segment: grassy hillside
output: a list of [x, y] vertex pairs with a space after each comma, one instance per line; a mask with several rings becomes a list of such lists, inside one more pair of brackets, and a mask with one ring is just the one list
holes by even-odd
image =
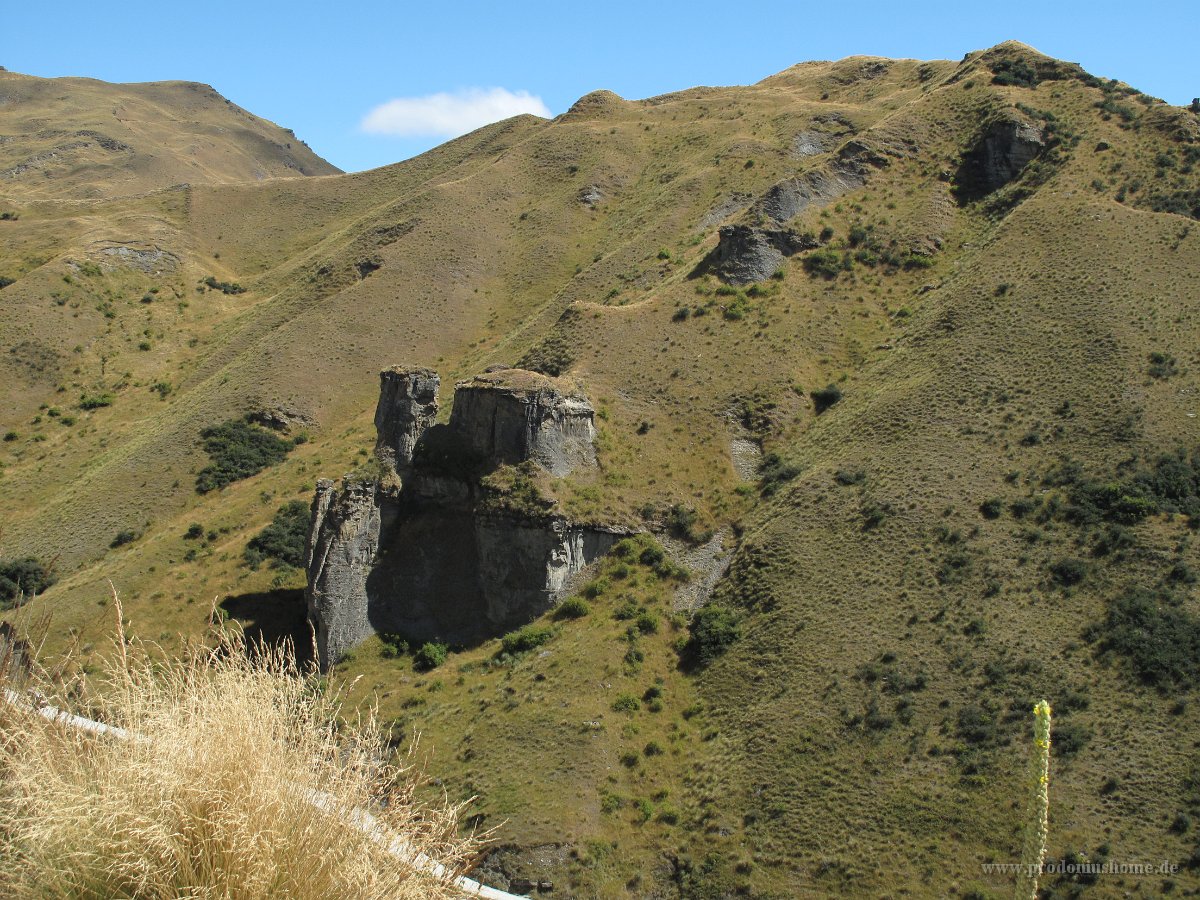
[[314, 154], [296, 135], [236, 106], [207, 85], [177, 81], [118, 85], [85, 78], [41, 78], [0, 70], [0, 196], [31, 199], [56, 198], [84, 199], [138, 194], [182, 183], [244, 182], [287, 176], [336, 174], [339, 170]]
[[[26, 609], [53, 616], [54, 649], [102, 640], [105, 578], [121, 586], [135, 630], [167, 642], [204, 625], [211, 602], [272, 635], [300, 623], [300, 573], [245, 565], [242, 549], [283, 504], [366, 461], [379, 368], [399, 361], [437, 367], [445, 383], [501, 362], [570, 373], [597, 405], [600, 468], [553, 485], [572, 515], [701, 538], [720, 530], [738, 550], [712, 601], [737, 621], [741, 637], [706, 667], [680, 658], [689, 620], [673, 582], [636, 558], [607, 560], [591, 586], [586, 616], [546, 620], [545, 644], [508, 654], [498, 641], [457, 652], [430, 673], [391, 643], [369, 641], [338, 669], [392, 721], [398, 745], [420, 733], [433, 770], [515, 849], [492, 860], [497, 877], [546, 878], [576, 896], [1002, 896], [1010, 887], [981, 864], [1015, 861], [1031, 702], [1049, 698], [1060, 726], [1052, 768], [1050, 852], [1123, 862], [1194, 862], [1199, 624], [1195, 586], [1197, 368], [1200, 118], [1011, 42], [953, 63], [865, 58], [799, 65], [750, 87], [697, 89], [637, 102], [597, 91], [550, 123], [527, 116], [490, 126], [402, 164], [352, 176], [215, 184], [68, 203], [12, 194], [0, 249], [4, 383], [0, 556], [51, 560], [59, 582]], [[281, 412], [307, 439], [275, 467], [218, 491], [197, 494], [201, 429], [250, 412]], [[787, 258], [771, 279], [736, 288], [715, 277], [714, 251], [723, 222], [811, 234], [818, 246]], [[1045, 148], [1012, 182], [979, 196], [968, 175], [991, 125], [1010, 120], [1041, 131]], [[1048, 878], [1056, 896], [1151, 896], [1200, 888], [1187, 866], [1171, 877], [1101, 875], [1093, 886]], [[761, 201], [782, 180], [827, 184], [847, 159], [862, 169], [782, 224], [771, 222]], [[733, 442], [761, 445], [767, 464], [750, 480], [734, 467]]]

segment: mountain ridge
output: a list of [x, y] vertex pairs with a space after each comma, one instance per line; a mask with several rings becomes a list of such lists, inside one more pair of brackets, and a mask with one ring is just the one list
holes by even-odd
[[[362, 643], [334, 671], [364, 703], [375, 696], [400, 745], [423, 732], [433, 768], [454, 797], [477, 796], [478, 822], [504, 822], [494, 881], [550, 880], [573, 896], [995, 895], [1007, 888], [980, 866], [1015, 858], [1029, 701], [1049, 698], [1059, 723], [1051, 791], [1051, 854], [1194, 860], [1192, 769], [1198, 712], [1185, 674], [1147, 682], [1118, 627], [1122, 604], [1151, 591], [1184, 645], [1200, 605], [1185, 573], [1200, 570], [1185, 488], [1168, 502], [1144, 488], [1165, 458], [1194, 450], [1200, 301], [1192, 271], [1200, 257], [1200, 127], [1194, 114], [1009, 41], [956, 62], [865, 58], [799, 65], [753, 85], [678, 92], [638, 102], [595, 91], [551, 121], [522, 117], [488, 126], [413, 159], [365, 173], [167, 188], [135, 197], [58, 200], [0, 194], [0, 243], [1, 425], [1, 556], [56, 559], [60, 580], [20, 615], [53, 615], [52, 649], [102, 642], [107, 578], [121, 586], [130, 618], [166, 645], [206, 623], [210, 599], [251, 627], [304, 636], [300, 573], [245, 564], [246, 544], [285, 501], [310, 501], [317, 479], [368, 473], [378, 371], [399, 362], [436, 369], [450, 383], [502, 364], [570, 376], [595, 405], [597, 467], [552, 480], [559, 510], [577, 520], [630, 523], [670, 548], [727, 539], [733, 558], [709, 605], [734, 620], [742, 637], [700, 668], [680, 656], [693, 610], [641, 557], [605, 559], [584, 589], [586, 615], [535, 621], [551, 635], [536, 652], [507, 654], [500, 640], [462, 649], [430, 673], [379, 636]], [[276, 466], [217, 491], [196, 494], [200, 430], [248, 414], [275, 415], [308, 438]], [[1097, 482], [1137, 493], [1141, 518], [1123, 523], [1084, 506]], [[1095, 897], [1165, 889], [1159, 881], [1110, 880], [1088, 888]], [[760, 264], [739, 284], [716, 263], [745, 252]], [[735, 466], [735, 441], [764, 454], [756, 479]], [[1197, 888], [1194, 865], [1173, 876], [1180, 889]], [[1047, 881], [1062, 894], [1078, 887], [1065, 876]]]

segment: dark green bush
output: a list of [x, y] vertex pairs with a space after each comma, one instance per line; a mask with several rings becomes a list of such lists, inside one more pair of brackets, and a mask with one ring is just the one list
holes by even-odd
[[1076, 754], [1087, 742], [1090, 738], [1092, 732], [1086, 726], [1075, 724], [1063, 724], [1053, 728], [1051, 738], [1051, 744], [1054, 754], [1059, 758]]
[[205, 278], [203, 283], [210, 289], [214, 290], [218, 290], [227, 295], [244, 293], [247, 290], [238, 283], [218, 281], [215, 277], [210, 275]]
[[819, 415], [841, 400], [843, 395], [840, 389], [835, 384], [829, 384], [825, 388], [813, 391], [810, 395], [813, 401], [815, 412]]
[[833, 248], [825, 248], [814, 251], [804, 257], [802, 265], [805, 271], [810, 275], [824, 278], [828, 280], [835, 279], [841, 271], [845, 269], [843, 255]]
[[79, 408], [86, 411], [111, 406], [116, 398], [110, 393], [101, 393], [92, 395], [82, 395], [79, 402]]
[[501, 641], [502, 647], [500, 652], [510, 655], [515, 655], [533, 650], [543, 645], [554, 636], [554, 628], [529, 625], [517, 631], [512, 632], [504, 636]]
[[555, 618], [562, 619], [576, 619], [581, 618], [589, 614], [590, 608], [588, 604], [580, 597], [572, 596], [562, 602], [555, 611]]
[[1088, 570], [1088, 564], [1082, 560], [1074, 558], [1063, 558], [1052, 563], [1050, 567], [1051, 574], [1058, 583], [1064, 586], [1072, 586], [1078, 584], [1086, 577]]
[[413, 656], [413, 668], [419, 671], [427, 671], [438, 667], [446, 661], [448, 653], [448, 647], [444, 644], [436, 642], [427, 642], [422, 645]]
[[698, 527], [699, 521], [696, 511], [690, 507], [675, 503], [668, 511], [666, 521], [667, 527], [674, 536], [692, 543], [703, 543], [711, 538], [711, 531]]
[[212, 463], [197, 474], [196, 492], [205, 493], [257, 474], [265, 468], [282, 462], [295, 444], [266, 429], [243, 420], [230, 420], [220, 425], [208, 427], [201, 432], [202, 444]]
[[611, 708], [614, 712], [627, 712], [631, 713], [640, 710], [641, 706], [641, 702], [637, 697], [630, 694], [622, 694], [613, 701]]
[[244, 551], [245, 560], [254, 569], [265, 559], [272, 560], [272, 566], [284, 565], [301, 568], [304, 564], [308, 533], [311, 520], [310, 506], [303, 501], [293, 500], [278, 509], [271, 523], [249, 541]]
[[782, 485], [800, 475], [804, 469], [799, 465], [788, 461], [775, 452], [771, 452], [764, 457], [760, 466], [761, 488], [763, 493], [768, 496], [774, 494]]
[[1003, 59], [993, 65], [992, 70], [994, 74], [993, 84], [1005, 86], [1017, 86], [1031, 88], [1036, 86], [1039, 80], [1036, 70], [1023, 60]]
[[388, 659], [400, 658], [408, 653], [410, 648], [409, 643], [402, 634], [391, 632], [379, 632], [378, 635], [383, 645], [381, 656]]
[[120, 530], [114, 537], [110, 544], [110, 548], [117, 548], [136, 541], [141, 535], [137, 532], [132, 530]]
[[204, 526], [200, 523], [191, 523], [184, 535], [184, 540], [196, 540], [202, 538], [204, 535]]
[[1158, 351], [1149, 354], [1149, 364], [1148, 374], [1157, 379], [1166, 379], [1178, 373], [1178, 365], [1174, 356]]
[[1001, 515], [1003, 508], [1003, 501], [999, 498], [989, 498], [981, 503], [979, 509], [981, 514], [987, 519], [996, 519]]
[[56, 578], [49, 567], [31, 556], [18, 559], [0, 560], [0, 609], [9, 609], [24, 599], [41, 593], [55, 583]]
[[1170, 685], [1186, 688], [1200, 687], [1200, 621], [1175, 605], [1175, 599], [1169, 594], [1157, 594], [1144, 589], [1135, 589], [1111, 604], [1106, 621], [1092, 630], [1091, 636], [1100, 636], [1102, 649], [1118, 653], [1128, 658], [1135, 675], [1146, 683], [1163, 687]]
[[966, 743], [979, 747], [986, 747], [995, 744], [998, 738], [997, 717], [994, 712], [978, 704], [970, 704], [960, 709], [957, 714], [956, 733]]
[[706, 665], [723, 653], [740, 637], [740, 626], [736, 612], [725, 606], [714, 602], [700, 608], [693, 616], [689, 625], [690, 637], [685, 647], [685, 655], [699, 665]]

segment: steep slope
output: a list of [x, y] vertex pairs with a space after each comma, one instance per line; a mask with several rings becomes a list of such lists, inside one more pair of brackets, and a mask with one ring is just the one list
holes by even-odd
[[[556, 891], [581, 896], [991, 895], [1009, 888], [981, 866], [1016, 861], [1028, 708], [1045, 695], [1058, 713], [1049, 850], [1123, 862], [1195, 860], [1195, 587], [1197, 340], [1199, 118], [1011, 42], [953, 63], [863, 58], [800, 65], [747, 88], [702, 88], [638, 102], [597, 91], [551, 123], [527, 117], [491, 126], [406, 163], [358, 175], [182, 189], [70, 208], [27, 201], [4, 233], [5, 395], [0, 555], [55, 559], [60, 582], [26, 608], [53, 616], [52, 646], [103, 640], [105, 578], [121, 586], [134, 624], [168, 642], [203, 625], [210, 599], [270, 636], [302, 624], [301, 578], [294, 569], [247, 568], [242, 550], [284, 500], [310, 500], [316, 479], [367, 466], [379, 369], [398, 362], [438, 369], [446, 384], [502, 362], [573, 377], [596, 405], [598, 467], [549, 482], [564, 514], [650, 530], [702, 580], [709, 536], [737, 550], [709, 609], [725, 610], [742, 635], [705, 667], [681, 653], [692, 600], [649, 546], [625, 547], [587, 583], [581, 618], [548, 616], [527, 639], [464, 648], [430, 673], [415, 671], [395, 634], [367, 641], [338, 667], [364, 701], [376, 694], [400, 744], [419, 731], [437, 775], [510, 845], [487, 863], [496, 882], [554, 881]], [[248, 412], [270, 413], [310, 437], [277, 466], [205, 496], [194, 493], [202, 428]], [[1160, 877], [1108, 875], [1091, 886], [1051, 877], [1055, 891], [1152, 896], [1168, 889]], [[1195, 868], [1181, 868], [1175, 886], [1196, 889]], [[108, 549], [121, 530], [142, 536]], [[112, 405], [79, 409], [103, 392]]]
[[0, 70], [0, 196], [11, 199], [90, 198], [133, 195], [182, 183], [243, 182], [290, 176], [330, 175], [341, 171], [318, 157], [290, 131], [253, 115], [231, 103], [207, 85], [185, 82], [114, 84], [83, 78], [41, 78]]

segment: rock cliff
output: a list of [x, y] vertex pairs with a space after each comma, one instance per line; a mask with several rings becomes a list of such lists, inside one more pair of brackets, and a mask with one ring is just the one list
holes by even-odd
[[574, 523], [553, 511], [553, 503], [515, 509], [496, 502], [480, 479], [502, 465], [537, 465], [559, 478], [579, 466], [595, 465], [593, 409], [582, 392], [562, 381], [519, 369], [506, 369], [457, 384], [449, 425], [436, 425], [438, 375], [427, 369], [392, 368], [381, 373], [381, 391], [375, 419], [378, 435], [376, 454], [385, 471], [401, 475], [398, 490], [392, 477], [320, 482], [314, 500], [307, 558], [309, 616], [315, 628], [322, 669], [374, 632], [396, 632], [413, 641], [475, 642], [521, 626], [552, 608], [567, 591], [572, 577], [624, 536], [619, 530]]
[[520, 369], [508, 369], [482, 375], [456, 385], [455, 399], [449, 428], [464, 440], [467, 451], [475, 457], [495, 463], [516, 464], [531, 459], [557, 477], [565, 476], [576, 467], [595, 464], [594, 437], [594, 410], [585, 397], [556, 379]]
[[438, 409], [437, 394], [441, 380], [435, 371], [422, 368], [391, 367], [380, 373], [380, 395], [374, 419], [378, 437], [375, 449], [376, 458], [403, 474], [411, 469], [413, 452], [418, 439], [435, 421]]
[[997, 190], [1017, 178], [1029, 163], [1042, 152], [1046, 144], [1046, 136], [1041, 128], [1015, 117], [1003, 116], [986, 125], [975, 143], [964, 153], [956, 179], [960, 199], [967, 201], [978, 199]]

